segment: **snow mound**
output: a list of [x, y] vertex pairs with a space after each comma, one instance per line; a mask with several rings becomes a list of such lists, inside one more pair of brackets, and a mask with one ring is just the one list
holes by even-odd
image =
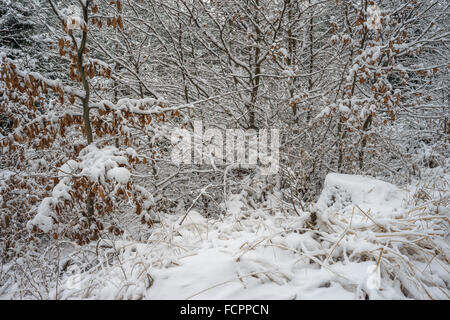
[[[180, 217], [175, 225], [177, 228], [175, 229], [180, 236], [185, 239], [192, 239], [199, 238], [201, 241], [205, 237], [204, 235], [208, 230], [207, 221], [200, 213], [195, 210], [191, 210], [183, 221], [184, 217]], [[183, 223], [180, 225], [181, 221]]]
[[[331, 173], [326, 176], [323, 190], [317, 202], [317, 207], [321, 210], [325, 211], [354, 212], [355, 205], [375, 217], [391, 217], [393, 218], [402, 216], [405, 202], [409, 194], [407, 191], [402, 190], [398, 187], [389, 183], [369, 177], [363, 176]], [[361, 214], [359, 208], [355, 213]]]

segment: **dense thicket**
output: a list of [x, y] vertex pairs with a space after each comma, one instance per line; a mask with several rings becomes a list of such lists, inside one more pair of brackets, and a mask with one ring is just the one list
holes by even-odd
[[[123, 226], [141, 222], [149, 227], [170, 212], [184, 212], [194, 206], [206, 214], [227, 214], [222, 202], [231, 194], [247, 189], [250, 206], [260, 206], [273, 191], [293, 207], [305, 210], [315, 201], [327, 173], [369, 174], [403, 182], [419, 176], [423, 167], [444, 165], [448, 154], [449, 121], [448, 110], [449, 1], [287, 0], [205, 1], [201, 0], [66, 0], [13, 1], [1, 0], [0, 4], [1, 48], [0, 116], [1, 173], [0, 195], [1, 255], [3, 259], [21, 253], [28, 242], [44, 239], [43, 232], [56, 238], [64, 237], [84, 244], [97, 239], [105, 231], [120, 235]], [[230, 164], [211, 165], [211, 158], [202, 165], [174, 164], [171, 160], [171, 134], [175, 128], [193, 128], [195, 121], [201, 121], [204, 128], [256, 130], [280, 129], [280, 171], [274, 176], [259, 176], [258, 170]]]

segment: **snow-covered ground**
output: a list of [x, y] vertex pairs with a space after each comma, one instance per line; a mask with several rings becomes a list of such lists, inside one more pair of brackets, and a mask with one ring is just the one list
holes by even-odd
[[[227, 204], [228, 214], [220, 218], [205, 218], [193, 209], [181, 225], [182, 215], [161, 217], [161, 223], [155, 225], [153, 233], [145, 243], [123, 239], [119, 241], [106, 240], [83, 250], [84, 259], [91, 261], [91, 267], [82, 272], [75, 256], [80, 256], [79, 249], [71, 252], [73, 260], [68, 268], [69, 255], [60, 261], [62, 273], [58, 286], [52, 285], [47, 298], [72, 299], [76, 298], [95, 299], [399, 299], [448, 299], [450, 294], [448, 220], [450, 213], [448, 206], [448, 193], [440, 200], [418, 200], [418, 189], [403, 190], [391, 184], [368, 177], [330, 174], [326, 177], [324, 189], [312, 212], [302, 213], [298, 216], [277, 208], [277, 198], [270, 199], [273, 208], [253, 210], [246, 206], [245, 192], [232, 196]], [[0, 298], [7, 299], [13, 297], [15, 285], [10, 282], [0, 289]], [[3, 266], [4, 274], [8, 266]]]

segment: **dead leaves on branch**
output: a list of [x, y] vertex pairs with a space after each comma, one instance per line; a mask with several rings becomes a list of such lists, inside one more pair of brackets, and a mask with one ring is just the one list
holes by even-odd
[[[73, 105], [80, 96], [75, 95], [75, 90], [62, 86], [61, 82], [48, 80], [36, 74], [27, 74], [19, 71], [12, 62], [3, 59], [0, 71], [0, 81], [4, 83], [4, 98], [0, 103], [0, 112], [9, 115], [12, 124], [11, 133], [0, 141], [1, 152], [8, 159], [6, 166], [17, 166], [17, 170], [26, 170], [28, 161], [38, 161], [40, 156], [46, 165], [31, 175], [23, 175], [20, 180], [11, 179], [6, 182], [7, 186], [0, 191], [3, 209], [8, 212], [8, 226], [13, 225], [19, 229], [5, 229], [1, 232], [8, 233], [7, 238], [24, 231], [24, 226], [32, 217], [38, 203], [51, 195], [56, 186], [60, 183], [59, 169], [66, 161], [77, 158], [87, 145], [73, 142], [72, 138], [67, 137], [69, 130], [72, 137], [77, 132], [83, 134], [84, 124], [81, 114], [67, 112], [65, 105]], [[55, 214], [52, 218], [54, 224], [61, 227], [52, 233], [55, 239], [65, 238], [73, 240], [82, 245], [96, 238], [101, 231], [106, 230], [118, 236], [122, 231], [116, 226], [105, 222], [104, 217], [119, 212], [119, 204], [131, 201], [135, 206], [137, 214], [141, 216], [141, 222], [151, 227], [153, 222], [148, 215], [148, 205], [146, 196], [130, 182], [119, 187], [110, 180], [103, 183], [94, 182], [76, 174], [71, 175], [68, 182], [71, 190], [69, 199], [54, 204], [53, 209]], [[133, 145], [133, 136], [128, 128], [131, 126], [144, 128], [155, 123], [165, 123], [169, 117], [181, 116], [178, 110], [163, 111], [169, 105], [159, 102], [155, 104], [140, 104], [136, 110], [124, 108], [120, 110], [108, 107], [92, 109], [92, 126], [97, 137], [122, 137], [124, 145], [129, 146]], [[127, 158], [130, 168], [136, 168], [136, 165], [147, 162], [147, 158], [128, 155]], [[94, 216], [87, 216], [86, 199], [90, 198], [99, 200], [94, 202]], [[149, 107], [156, 107], [161, 111], [153, 114], [144, 114], [132, 111], [144, 112]], [[59, 104], [52, 104], [50, 109], [49, 101], [56, 98]], [[96, 70], [88, 68], [87, 73], [91, 76]], [[29, 158], [29, 151], [35, 152], [35, 158]], [[63, 161], [52, 158], [56, 153]], [[36, 232], [40, 232], [38, 228], [32, 228]], [[33, 241], [40, 237], [32, 236]], [[29, 214], [23, 215], [24, 209]]]

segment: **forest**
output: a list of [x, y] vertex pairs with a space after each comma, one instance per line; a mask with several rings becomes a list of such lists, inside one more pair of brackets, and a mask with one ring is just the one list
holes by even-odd
[[0, 0], [0, 300], [137, 299], [252, 299], [299, 300], [331, 299], [382, 300], [449, 300], [450, 294], [450, 114], [449, 109], [450, 1], [441, 0]]

